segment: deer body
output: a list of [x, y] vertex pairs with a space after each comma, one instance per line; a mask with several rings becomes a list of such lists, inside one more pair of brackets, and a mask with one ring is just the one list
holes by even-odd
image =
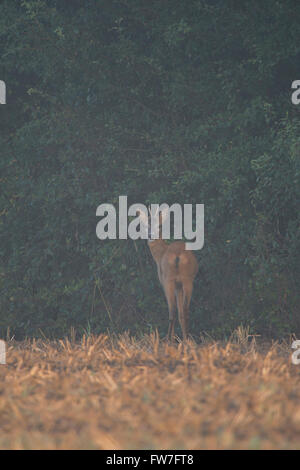
[[181, 327], [184, 341], [187, 337], [188, 329], [189, 309], [193, 287], [193, 282], [198, 270], [198, 264], [195, 255], [190, 251], [185, 249], [185, 243], [181, 241], [175, 242], [168, 245], [162, 238], [152, 240], [148, 240], [148, 245], [157, 266], [159, 280], [162, 285], [167, 300], [169, 312], [169, 320], [168, 339], [174, 338], [174, 331], [176, 307], [177, 306], [179, 320]]

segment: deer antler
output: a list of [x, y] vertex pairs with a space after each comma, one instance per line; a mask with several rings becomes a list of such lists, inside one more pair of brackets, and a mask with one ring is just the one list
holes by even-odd
[[148, 207], [149, 213], [151, 217], [155, 218], [157, 214], [159, 211], [159, 205], [158, 203], [155, 213], [152, 213], [150, 206], [151, 208], [150, 204]]

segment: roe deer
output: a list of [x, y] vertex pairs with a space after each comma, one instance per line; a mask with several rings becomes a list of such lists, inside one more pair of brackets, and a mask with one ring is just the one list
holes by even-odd
[[148, 243], [152, 256], [156, 262], [159, 280], [162, 286], [167, 300], [169, 312], [169, 317], [168, 340], [174, 339], [174, 330], [176, 307], [177, 306], [179, 322], [182, 330], [183, 340], [187, 340], [188, 330], [189, 309], [193, 287], [193, 282], [198, 270], [198, 264], [195, 255], [189, 250], [185, 250], [185, 242], [177, 241], [167, 244], [162, 238], [162, 224], [169, 210], [160, 212], [159, 221], [159, 238], [153, 240], [151, 237], [149, 218], [140, 212], [139, 214], [143, 224], [148, 226]]

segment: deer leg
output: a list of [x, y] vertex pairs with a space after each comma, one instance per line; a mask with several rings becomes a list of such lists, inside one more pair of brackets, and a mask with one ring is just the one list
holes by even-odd
[[185, 335], [187, 338], [188, 333], [189, 313], [189, 309], [192, 293], [193, 287], [193, 283], [189, 281], [190, 282], [184, 282], [183, 285], [183, 313], [185, 328]]
[[169, 323], [168, 334], [167, 338], [172, 341], [174, 338], [174, 332], [175, 316], [175, 312], [173, 316], [171, 319], [169, 317]]
[[177, 306], [179, 322], [181, 327], [183, 338], [184, 342], [185, 341], [187, 337], [186, 320], [184, 309], [184, 298], [182, 285], [181, 285], [177, 288], [176, 293]]
[[168, 340], [173, 340], [174, 336], [175, 315], [176, 307], [175, 291], [174, 286], [172, 283], [168, 283], [170, 284], [165, 285], [165, 293], [167, 300], [169, 312], [169, 321], [168, 336]]

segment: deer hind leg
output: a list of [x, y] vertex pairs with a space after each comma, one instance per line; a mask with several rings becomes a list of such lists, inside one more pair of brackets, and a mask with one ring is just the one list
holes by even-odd
[[167, 283], [164, 288], [169, 310], [169, 321], [168, 336], [168, 340], [173, 340], [174, 336], [175, 315], [176, 309], [175, 287], [174, 283]]
[[184, 308], [184, 297], [183, 288], [182, 284], [177, 284], [176, 289], [176, 297], [177, 303], [178, 317], [182, 332], [183, 338], [183, 340], [186, 340], [187, 336], [187, 328], [185, 315]]
[[189, 310], [192, 293], [193, 287], [193, 282], [189, 280], [187, 281], [188, 280], [184, 281], [182, 286], [183, 294], [183, 316], [184, 318], [186, 337], [188, 333], [189, 315]]

